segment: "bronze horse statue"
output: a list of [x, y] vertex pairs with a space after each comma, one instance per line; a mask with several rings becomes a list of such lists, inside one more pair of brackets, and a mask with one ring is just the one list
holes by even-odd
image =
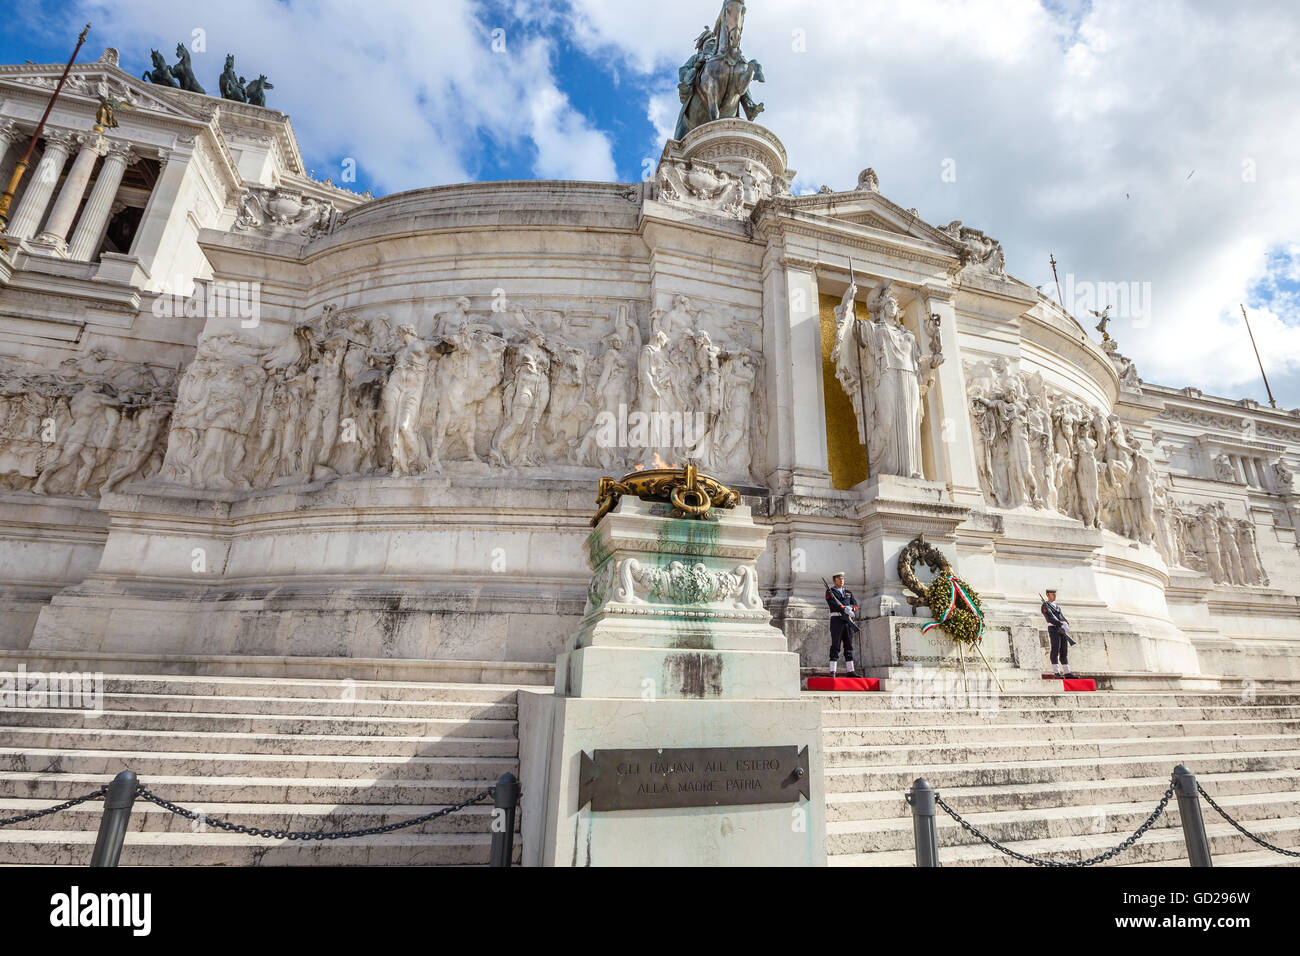
[[682, 107], [674, 137], [679, 140], [692, 130], [707, 123], [721, 119], [737, 118], [743, 105], [748, 119], [753, 120], [764, 108], [749, 97], [749, 87], [753, 81], [765, 82], [762, 67], [756, 60], [745, 61], [741, 46], [746, 8], [744, 0], [725, 0], [713, 31], [706, 30], [697, 41], [697, 54], [680, 70]]
[[182, 44], [178, 44], [175, 52], [180, 61], [172, 68], [172, 72], [178, 81], [181, 88], [190, 92], [206, 95], [206, 91], [198, 81], [193, 70], [189, 50]]
[[142, 78], [156, 84], [176, 88], [180, 86], [160, 51], [152, 50], [151, 55], [153, 66], [153, 70], [143, 74]]
[[265, 90], [274, 89], [274, 85], [268, 81], [266, 75], [262, 74], [256, 79], [247, 83], [246, 90], [247, 102], [252, 105], [266, 107], [266, 102]]

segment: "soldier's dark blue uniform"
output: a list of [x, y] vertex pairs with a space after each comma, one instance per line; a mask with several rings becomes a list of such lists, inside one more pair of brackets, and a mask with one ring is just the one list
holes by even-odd
[[[831, 637], [830, 660], [830, 670], [833, 675], [836, 671], [842, 646], [848, 673], [854, 673], [853, 632], [849, 625], [859, 609], [853, 593], [842, 586], [833, 584], [824, 594], [831, 613], [830, 624]], [[842, 574], [835, 577], [842, 578]]]
[[1060, 674], [1060, 668], [1064, 666], [1066, 678], [1072, 675], [1068, 659], [1068, 648], [1070, 641], [1068, 620], [1055, 600], [1056, 591], [1049, 590], [1040, 610], [1048, 624], [1051, 653], [1050, 657], [1055, 673]]

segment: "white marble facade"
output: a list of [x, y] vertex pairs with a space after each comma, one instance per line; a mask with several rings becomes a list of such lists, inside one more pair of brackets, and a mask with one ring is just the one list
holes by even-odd
[[[667, 146], [655, 177], [643, 184], [484, 183], [434, 188], [371, 200], [308, 177], [287, 119], [271, 110], [150, 87], [123, 73], [111, 53], [77, 69], [41, 155], [56, 174], [47, 194], [20, 195], [22, 234], [0, 262], [0, 647], [116, 654], [232, 654], [550, 662], [581, 616], [589, 578], [582, 552], [597, 479], [649, 464], [692, 462], [741, 490], [771, 537], [760, 563], [761, 598], [808, 665], [824, 657], [820, 576], [840, 568], [881, 614], [901, 606], [887, 551], [919, 530], [935, 536], [1008, 627], [1037, 628], [1037, 592], [1055, 585], [1085, 635], [1079, 667], [1096, 672], [1177, 674], [1186, 678], [1300, 680], [1299, 414], [1142, 382], [1134, 364], [1012, 274], [996, 240], [959, 222], [931, 226], [889, 200], [870, 169], [851, 190], [793, 197], [785, 148], [769, 130], [739, 119], [710, 124]], [[8, 169], [58, 66], [0, 67], [0, 175]], [[827, 428], [826, 388], [841, 388], [852, 405], [872, 480], [847, 489], [831, 470], [838, 434]], [[135, 107], [102, 142], [88, 137], [100, 82]], [[103, 220], [133, 203], [141, 214], [129, 251], [106, 251]], [[822, 299], [839, 301], [833, 381], [824, 380]], [[149, 190], [129, 170], [148, 162]]]

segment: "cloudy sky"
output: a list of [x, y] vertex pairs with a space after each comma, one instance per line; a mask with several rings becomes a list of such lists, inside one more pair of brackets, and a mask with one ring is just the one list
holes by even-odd
[[[938, 226], [959, 219], [1002, 240], [1014, 275], [1054, 292], [1048, 256], [1055, 255], [1075, 312], [1110, 303], [1121, 308], [1111, 331], [1147, 380], [1263, 401], [1264, 391], [1238, 306], [1246, 304], [1279, 404], [1300, 407], [1300, 20], [1288, 0], [751, 0], [743, 48], [766, 69], [764, 123], [786, 142], [801, 191], [852, 187], [865, 166], [877, 169], [885, 195]], [[268, 104], [290, 114], [314, 175], [342, 182], [354, 162], [358, 188], [382, 193], [469, 180], [544, 178], [635, 181], [658, 155], [676, 117], [675, 70], [693, 49], [692, 40], [717, 17], [720, 0], [0, 0], [16, 14], [0, 35], [0, 61], [64, 60], [83, 22], [94, 23], [86, 60], [110, 45], [120, 48], [123, 67], [137, 75], [147, 68], [151, 46], [171, 53], [179, 40], [192, 46], [200, 79], [215, 93], [225, 53], [235, 53], [240, 74], [266, 73], [275, 85]]]

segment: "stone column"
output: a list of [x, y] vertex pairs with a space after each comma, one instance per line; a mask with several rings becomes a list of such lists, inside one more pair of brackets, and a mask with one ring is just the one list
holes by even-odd
[[66, 251], [66, 240], [98, 159], [108, 143], [99, 135], [79, 136], [77, 138], [82, 144], [51, 211], [45, 227], [35, 241], [44, 245], [48, 245], [59, 251]]
[[[926, 313], [940, 316], [940, 337], [945, 361], [936, 372], [936, 380], [926, 399], [927, 426], [925, 430], [926, 453], [935, 467], [934, 480], [949, 487], [954, 503], [968, 507], [982, 505], [983, 499], [978, 473], [962, 355], [958, 340], [953, 291], [947, 288], [928, 287], [921, 289], [920, 306]], [[928, 352], [930, 342], [922, 342], [922, 353]]]
[[9, 224], [9, 236], [21, 239], [30, 239], [42, 222], [51, 196], [69, 156], [73, 143], [73, 133], [47, 130], [45, 155], [31, 174], [27, 187]]
[[786, 257], [779, 245], [770, 246], [763, 267], [764, 315], [764, 337], [769, 395], [769, 473], [766, 481], [775, 492], [788, 492], [798, 487], [830, 488], [831, 482], [826, 436], [824, 398], [821, 369], [820, 303], [815, 263]]
[[137, 157], [129, 145], [122, 143], [111, 143], [89, 198], [78, 222], [68, 250], [70, 258], [77, 261], [89, 261], [94, 256], [110, 217], [115, 198], [126, 168], [136, 161]]

